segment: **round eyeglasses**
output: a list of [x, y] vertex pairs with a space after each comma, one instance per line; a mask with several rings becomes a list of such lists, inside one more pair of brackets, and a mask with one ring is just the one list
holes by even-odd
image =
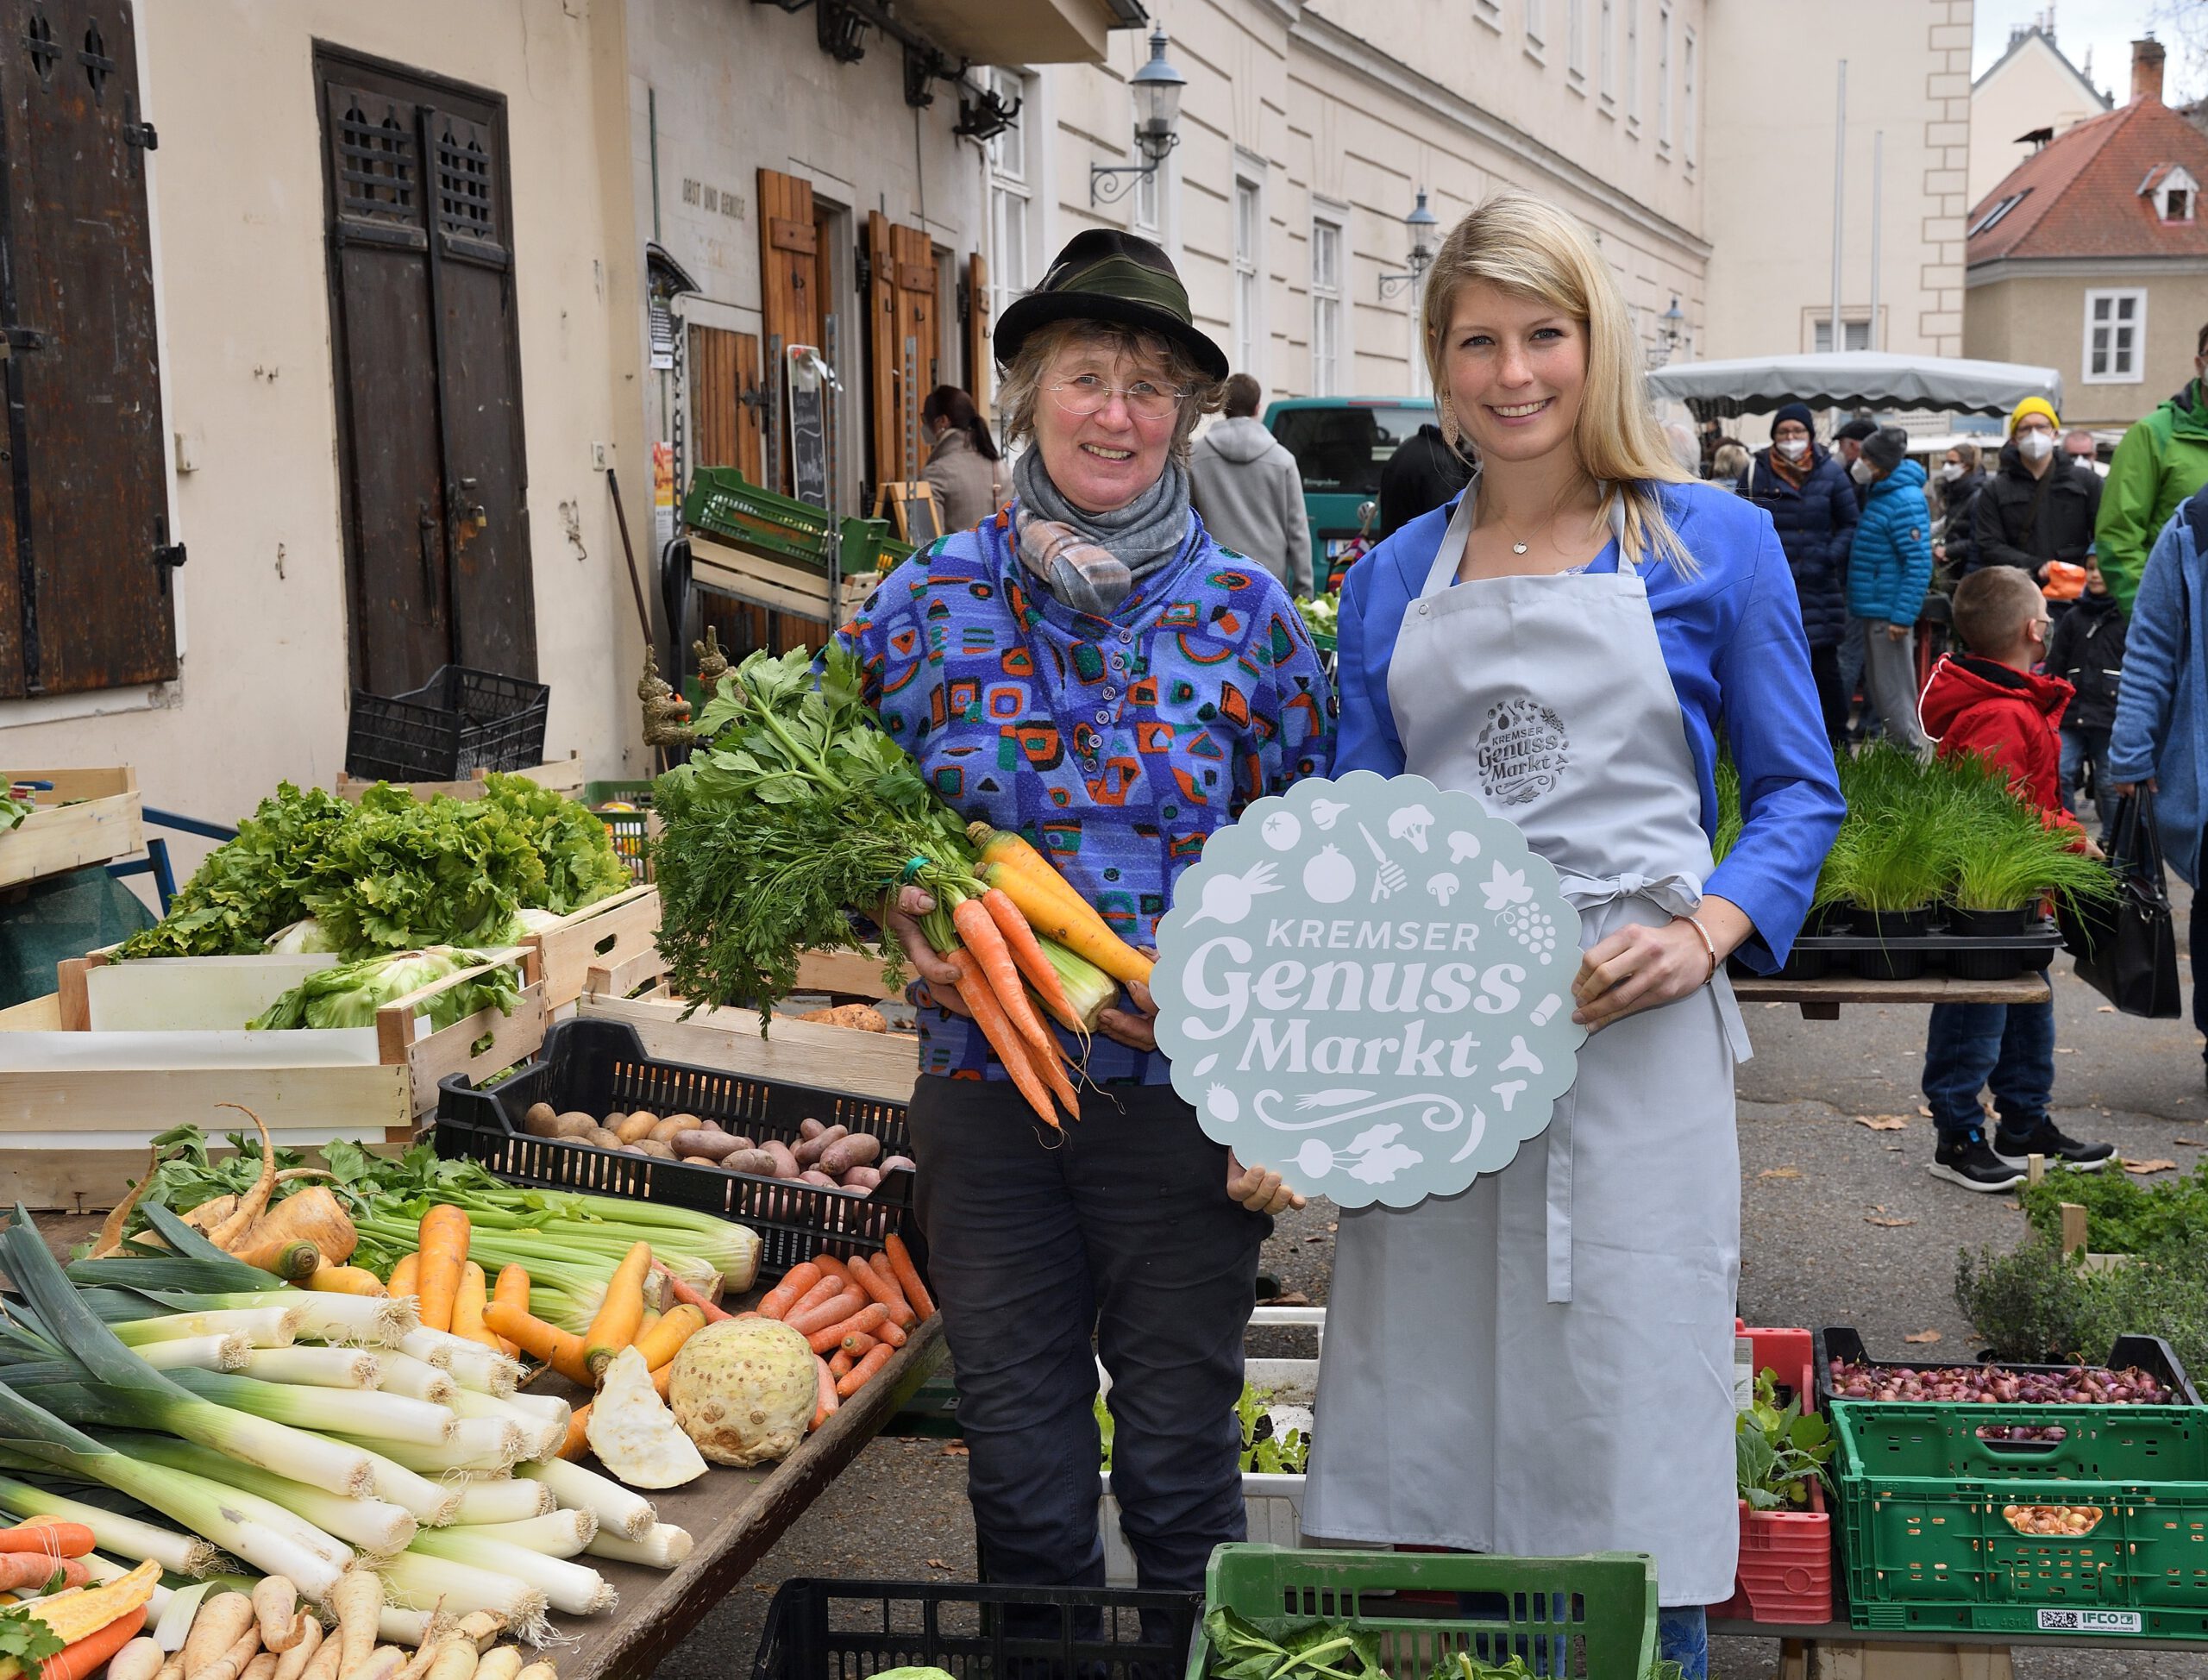
[[1059, 406], [1071, 415], [1085, 418], [1102, 411], [1115, 394], [1121, 398], [1129, 412], [1138, 418], [1154, 422], [1172, 416], [1188, 392], [1180, 389], [1160, 386], [1148, 380], [1138, 380], [1126, 387], [1116, 387], [1095, 374], [1081, 374], [1050, 386], [1048, 389]]

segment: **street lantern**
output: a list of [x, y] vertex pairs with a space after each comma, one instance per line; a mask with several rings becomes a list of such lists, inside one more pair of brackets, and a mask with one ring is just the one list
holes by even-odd
[[1168, 38], [1161, 26], [1149, 38], [1151, 58], [1132, 77], [1130, 86], [1135, 109], [1134, 146], [1142, 163], [1120, 166], [1091, 166], [1092, 204], [1118, 200], [1136, 181], [1153, 176], [1179, 141], [1177, 125], [1181, 96], [1187, 82], [1165, 57]]
[[1407, 273], [1397, 274], [1382, 273], [1379, 278], [1379, 296], [1383, 302], [1400, 295], [1407, 287], [1414, 291], [1436, 255], [1434, 238], [1439, 221], [1428, 207], [1427, 191], [1422, 186], [1417, 190], [1414, 207], [1404, 220], [1411, 245], [1406, 259]]
[[1686, 318], [1678, 298], [1674, 296], [1668, 309], [1660, 318], [1663, 323], [1663, 335], [1667, 347], [1675, 350], [1684, 340]]

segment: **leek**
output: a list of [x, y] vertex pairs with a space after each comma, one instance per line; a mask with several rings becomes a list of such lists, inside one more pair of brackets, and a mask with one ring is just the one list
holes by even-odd
[[462, 1419], [496, 1419], [518, 1429], [522, 1439], [521, 1456], [532, 1460], [554, 1456], [564, 1446], [571, 1422], [571, 1410], [564, 1401], [554, 1401], [560, 1410], [556, 1418], [545, 1412], [517, 1405], [518, 1395], [504, 1399], [462, 1389], [455, 1395], [452, 1409]]
[[524, 1411], [535, 1413], [542, 1420], [548, 1422], [557, 1421], [564, 1430], [571, 1421], [572, 1409], [568, 1402], [556, 1396], [520, 1390], [505, 1398], [508, 1405]]
[[539, 1483], [511, 1476], [487, 1476], [460, 1484], [457, 1507], [452, 1520], [455, 1524], [487, 1526], [522, 1521], [555, 1510], [557, 1505], [550, 1489]]
[[586, 1554], [663, 1570], [672, 1570], [687, 1559], [693, 1547], [693, 1536], [685, 1529], [665, 1523], [655, 1523], [642, 1539], [633, 1539], [599, 1530], [585, 1548]]
[[361, 1349], [336, 1346], [295, 1346], [288, 1348], [253, 1350], [236, 1368], [204, 1366], [201, 1369], [237, 1369], [246, 1376], [260, 1381], [309, 1387], [377, 1390], [382, 1386], [382, 1369], [377, 1355]]
[[288, 1348], [297, 1338], [303, 1316], [296, 1308], [283, 1305], [273, 1305], [248, 1310], [185, 1313], [147, 1318], [112, 1326], [112, 1332], [125, 1346], [138, 1347], [157, 1341], [215, 1334], [242, 1335], [254, 1347]]
[[156, 1341], [136, 1351], [147, 1364], [160, 1371], [188, 1368], [219, 1371], [236, 1371], [246, 1368], [254, 1347], [245, 1337], [234, 1334], [209, 1334]]
[[448, 1372], [411, 1355], [386, 1349], [377, 1355], [381, 1372], [381, 1391], [442, 1404], [449, 1404], [456, 1387]]
[[542, 1592], [550, 1608], [569, 1614], [589, 1614], [613, 1609], [618, 1602], [618, 1591], [595, 1570], [502, 1540], [482, 1538], [459, 1529], [429, 1530], [418, 1534], [411, 1552], [510, 1577]]
[[442, 1526], [453, 1521], [460, 1502], [459, 1489], [435, 1482], [373, 1450], [363, 1450], [373, 1470], [371, 1497], [401, 1507], [424, 1526]]
[[[581, 1553], [598, 1530], [597, 1518], [590, 1512], [580, 1509], [559, 1509], [527, 1519], [498, 1524], [456, 1525], [440, 1532], [448, 1537], [494, 1540], [530, 1550], [549, 1557], [569, 1559]], [[420, 1549], [435, 1552], [438, 1549], [433, 1545]]]
[[110, 1444], [135, 1457], [221, 1481], [270, 1501], [340, 1539], [380, 1556], [405, 1549], [418, 1526], [417, 1520], [403, 1508], [371, 1497], [346, 1499], [229, 1459], [205, 1448], [158, 1435], [117, 1434]]
[[519, 1431], [502, 1420], [459, 1420], [450, 1438], [440, 1444], [405, 1443], [378, 1439], [354, 1445], [366, 1445], [400, 1465], [432, 1477], [456, 1470], [506, 1470], [516, 1463], [524, 1447]]
[[545, 1620], [547, 1594], [514, 1577], [486, 1568], [440, 1558], [410, 1549], [386, 1561], [379, 1568], [391, 1603], [398, 1608], [463, 1615], [480, 1610], [504, 1615], [519, 1639], [539, 1645], [549, 1629]]
[[[191, 1370], [176, 1373], [179, 1386], [232, 1411], [276, 1424], [361, 1438], [367, 1442], [433, 1445], [452, 1439], [460, 1420], [449, 1408], [403, 1396], [367, 1390], [299, 1387], [242, 1376]], [[342, 1491], [366, 1491], [365, 1484]]]
[[92, 1532], [96, 1546], [135, 1562], [154, 1561], [167, 1573], [197, 1578], [214, 1570], [218, 1560], [215, 1547], [196, 1535], [177, 1533], [0, 1476], [0, 1509], [19, 1519], [48, 1516], [82, 1525]]
[[540, 1482], [549, 1488], [561, 1505], [590, 1510], [599, 1518], [601, 1533], [612, 1533], [634, 1540], [643, 1538], [657, 1520], [656, 1510], [649, 1500], [610, 1478], [568, 1460], [555, 1459], [516, 1466], [515, 1476]]
[[172, 1655], [181, 1650], [200, 1604], [212, 1589], [210, 1583], [203, 1581], [175, 1591], [156, 1620], [154, 1638], [164, 1656]]
[[338, 1293], [304, 1292], [299, 1335], [317, 1341], [386, 1347], [397, 1346], [405, 1336], [419, 1326], [417, 1297], [381, 1297], [349, 1295]]

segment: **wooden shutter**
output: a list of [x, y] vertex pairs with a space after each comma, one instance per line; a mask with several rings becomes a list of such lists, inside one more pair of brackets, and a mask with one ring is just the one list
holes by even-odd
[[0, 4], [4, 208], [0, 208], [0, 306], [11, 350], [5, 367], [7, 475], [0, 480], [0, 696], [80, 692], [166, 679], [177, 674], [169, 567], [154, 556], [166, 539], [165, 473], [143, 148], [150, 141], [138, 95], [134, 13], [127, 0], [5, 0]]
[[691, 399], [692, 466], [733, 467], [756, 484], [761, 480], [761, 429], [757, 409], [743, 402], [743, 395], [758, 386], [760, 376], [760, 346], [757, 335], [693, 324], [690, 328], [687, 368]]
[[[783, 377], [776, 352], [788, 343], [821, 344], [821, 313], [818, 239], [810, 182], [762, 167], [758, 172], [759, 222], [762, 242], [762, 300], [768, 385], [779, 413]], [[785, 487], [788, 482], [787, 427], [779, 428], [775, 458], [765, 462], [770, 484]]]
[[980, 411], [988, 412], [994, 367], [992, 330], [985, 255], [976, 251], [968, 260], [967, 295], [967, 387]]
[[899, 351], [894, 229], [885, 216], [875, 210], [868, 218], [869, 283], [866, 300], [869, 416], [874, 482], [904, 481], [898, 399]]
[[902, 468], [898, 477], [907, 482], [919, 480], [927, 454], [921, 440], [920, 412], [925, 398], [936, 384], [939, 350], [936, 296], [938, 275], [931, 240], [925, 229], [900, 226], [893, 229], [896, 264], [900, 392], [898, 420]]

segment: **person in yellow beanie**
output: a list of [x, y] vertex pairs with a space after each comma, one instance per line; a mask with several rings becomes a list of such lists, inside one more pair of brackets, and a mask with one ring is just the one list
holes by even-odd
[[1973, 515], [1974, 549], [1972, 571], [1998, 564], [2020, 567], [2042, 584], [2048, 582], [2049, 561], [2082, 566], [2092, 545], [2102, 493], [2101, 477], [2059, 453], [2060, 417], [2051, 403], [2033, 396], [2018, 403], [2008, 420], [2009, 441], [2000, 453], [1999, 466], [1977, 498]]

